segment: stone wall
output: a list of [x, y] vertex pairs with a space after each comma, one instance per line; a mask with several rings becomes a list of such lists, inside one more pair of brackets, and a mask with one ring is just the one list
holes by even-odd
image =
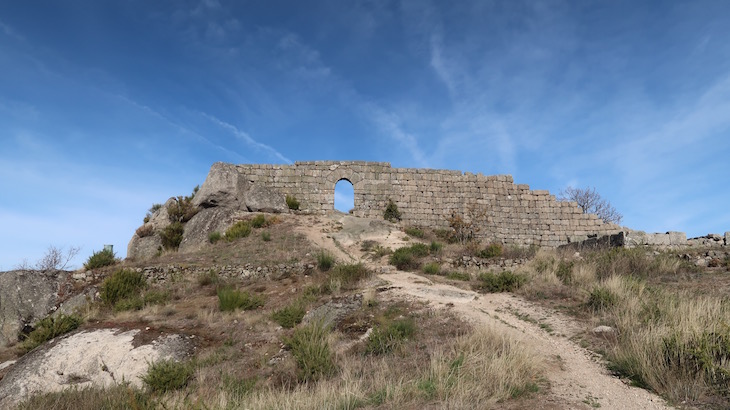
[[312, 162], [297, 162], [293, 165], [269, 165], [253, 164], [235, 165], [240, 178], [249, 184], [267, 187], [283, 195], [293, 195], [300, 203], [300, 209], [306, 212], [322, 213], [334, 210], [335, 183], [344, 179], [352, 183], [354, 190], [354, 216], [382, 219], [384, 210], [389, 200], [393, 200], [401, 211], [403, 224], [439, 228], [448, 228], [447, 217], [456, 214], [468, 219], [472, 209], [480, 226], [477, 236], [483, 239], [510, 244], [548, 246], [552, 247], [569, 242], [585, 239], [588, 235], [614, 233], [622, 230], [618, 226], [604, 223], [595, 215], [582, 213], [576, 203], [559, 201], [546, 190], [530, 190], [527, 184], [514, 184], [511, 175], [486, 176], [458, 171], [408, 168], [392, 168], [389, 163], [354, 161], [316, 161]]

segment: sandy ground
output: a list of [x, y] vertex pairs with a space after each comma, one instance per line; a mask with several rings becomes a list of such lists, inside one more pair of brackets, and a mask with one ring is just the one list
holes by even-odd
[[402, 298], [426, 302], [435, 308], [449, 309], [476, 326], [489, 324], [510, 333], [516, 338], [527, 344], [550, 364], [546, 375], [551, 389], [546, 398], [545, 407], [575, 409], [670, 409], [663, 399], [648, 391], [628, 385], [608, 371], [599, 356], [573, 342], [571, 338], [584, 330], [581, 324], [555, 311], [542, 307], [511, 294], [501, 293], [483, 295], [446, 284], [436, 283], [416, 273], [400, 271], [365, 260], [359, 248], [361, 241], [370, 239], [393, 249], [413, 242], [403, 241], [404, 234], [390, 223], [356, 218], [342, 214], [335, 214], [324, 217], [311, 217], [310, 222], [297, 228], [319, 246], [332, 252], [338, 259], [350, 262], [360, 261], [383, 273], [378, 276], [388, 285], [381, 287], [381, 297], [397, 299]]

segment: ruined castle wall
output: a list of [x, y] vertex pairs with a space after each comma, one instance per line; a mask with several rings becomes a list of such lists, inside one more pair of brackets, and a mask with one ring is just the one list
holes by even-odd
[[354, 190], [354, 216], [381, 219], [388, 201], [392, 200], [397, 204], [405, 224], [437, 228], [448, 228], [447, 217], [456, 214], [468, 219], [473, 215], [479, 225], [477, 237], [509, 244], [554, 246], [582, 239], [591, 234], [605, 234], [620, 231], [620, 227], [604, 223], [595, 215], [583, 214], [577, 204], [570, 202], [560, 202], [546, 191], [530, 190], [528, 185], [514, 184], [511, 175], [486, 176], [457, 171], [407, 168], [392, 168], [389, 163], [354, 161], [316, 161], [312, 162], [297, 162], [293, 165], [237, 165], [238, 170], [244, 178], [251, 182], [274, 188], [283, 195], [294, 195], [300, 203], [300, 209], [317, 213], [333, 211], [335, 183], [343, 179], [352, 183]]

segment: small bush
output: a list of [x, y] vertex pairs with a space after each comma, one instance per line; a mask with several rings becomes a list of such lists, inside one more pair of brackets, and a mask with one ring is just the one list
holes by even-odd
[[435, 255], [442, 251], [443, 246], [444, 245], [440, 243], [435, 241], [433, 241], [430, 243], [429, 250], [430, 254]]
[[167, 226], [160, 232], [160, 236], [162, 241], [162, 245], [165, 249], [170, 250], [177, 250], [183, 239], [184, 227], [182, 222], [176, 221], [171, 223]]
[[453, 280], [467, 281], [471, 280], [471, 278], [469, 274], [465, 272], [461, 272], [455, 271], [454, 272], [450, 272], [446, 277]]
[[380, 325], [375, 325], [368, 339], [365, 350], [367, 354], [380, 355], [388, 353], [392, 351], [401, 345], [403, 341], [413, 336], [416, 328], [413, 318], [405, 318], [388, 323], [384, 326]]
[[295, 330], [291, 338], [285, 339], [285, 345], [289, 348], [297, 364], [297, 375], [299, 380], [303, 382], [317, 381], [322, 378], [334, 374], [337, 370], [334, 359], [334, 355], [329, 345], [328, 338], [330, 330], [321, 323], [312, 323]]
[[416, 227], [409, 227], [404, 230], [406, 234], [412, 237], [421, 238], [425, 237], [424, 231]]
[[318, 269], [323, 272], [329, 271], [333, 267], [335, 263], [335, 259], [333, 255], [325, 250], [321, 250], [316, 256]]
[[393, 223], [397, 222], [401, 220], [401, 214], [396, 205], [390, 198], [384, 212], [384, 219]]
[[520, 288], [526, 281], [525, 275], [515, 274], [509, 271], [504, 271], [497, 274], [489, 272], [484, 272], [479, 275], [479, 283], [475, 286], [476, 290], [493, 293], [502, 292], [511, 292]]
[[492, 243], [484, 249], [478, 252], [478, 256], [485, 259], [494, 258], [501, 256], [503, 252], [503, 248], [501, 244], [496, 243]]
[[195, 366], [189, 362], [180, 362], [173, 360], [161, 360], [150, 365], [146, 374], [142, 376], [142, 380], [151, 391], [163, 393], [184, 388], [192, 380], [195, 370]]
[[208, 239], [211, 244], [213, 244], [219, 241], [222, 237], [221, 233], [217, 231], [216, 231], [209, 233], [208, 238]]
[[60, 314], [56, 316], [49, 316], [37, 322], [34, 327], [33, 331], [29, 333], [23, 342], [22, 349], [27, 352], [42, 344], [47, 341], [76, 329], [82, 323], [82, 319], [76, 315], [68, 315]]
[[435, 262], [431, 263], [425, 264], [422, 269], [424, 273], [433, 275], [437, 275], [440, 273], [441, 265]]
[[420, 262], [414, 256], [411, 251], [409, 247], [402, 247], [397, 249], [396, 249], [390, 257], [389, 263], [395, 267], [400, 270], [409, 270], [416, 269], [420, 266]]
[[267, 231], [263, 232], [262, 231], [261, 236], [262, 240], [266, 242], [271, 241], [271, 234]]
[[293, 196], [289, 195], [286, 196], [286, 201], [287, 207], [291, 210], [299, 210], [300, 206], [300, 204], [298, 200]]
[[268, 226], [265, 216], [261, 214], [259, 214], [252, 218], [250, 223], [252, 227], [257, 229], [263, 227]]
[[140, 238], [151, 236], [154, 234], [154, 228], [151, 224], [147, 224], [145, 221], [145, 224], [144, 224], [137, 229], [135, 233]]
[[142, 289], [146, 287], [146, 280], [143, 274], [129, 270], [123, 269], [114, 273], [109, 277], [105, 279], [102, 285], [100, 295], [102, 301], [108, 305], [114, 306], [121, 300], [140, 295]]
[[613, 307], [617, 303], [618, 299], [616, 295], [610, 290], [604, 287], [598, 286], [594, 287], [589, 296], [587, 303], [588, 307], [592, 309], [595, 312], [599, 312], [607, 309]]
[[715, 331], [706, 330], [689, 336], [676, 333], [663, 339], [663, 356], [667, 366], [679, 372], [690, 372], [692, 378], [703, 379], [719, 393], [726, 396], [730, 395], [730, 351], [730, 327], [726, 326]]
[[428, 256], [430, 252], [430, 248], [426, 245], [421, 243], [414, 243], [414, 244], [410, 246], [410, 251], [414, 256], [419, 257], [423, 257]]
[[573, 271], [574, 261], [569, 261], [561, 260], [559, 263], [555, 273], [557, 277], [561, 280], [562, 284], [569, 285], [573, 282]]
[[238, 290], [227, 287], [219, 288], [217, 292], [219, 302], [219, 309], [222, 311], [235, 311], [236, 309], [249, 310], [255, 309], [264, 305], [264, 300], [263, 296], [252, 294], [246, 291], [242, 292]]
[[193, 196], [178, 196], [175, 201], [176, 202], [170, 204], [167, 209], [170, 222], [177, 222], [184, 223], [190, 220], [192, 217], [196, 215], [199, 210], [192, 202]]
[[219, 283], [219, 276], [215, 271], [211, 269], [205, 273], [198, 274], [198, 282], [199, 286], [206, 286]]
[[226, 241], [232, 241], [241, 238], [249, 236], [251, 232], [251, 226], [248, 221], [237, 221], [234, 225], [227, 229], [225, 236]]
[[117, 260], [115, 255], [113, 251], [108, 249], [92, 253], [92, 254], [88, 259], [84, 266], [87, 270], [99, 268], [116, 264]]
[[288, 329], [292, 328], [301, 322], [306, 312], [304, 305], [300, 302], [296, 302], [276, 311], [272, 315], [272, 319], [281, 326]]

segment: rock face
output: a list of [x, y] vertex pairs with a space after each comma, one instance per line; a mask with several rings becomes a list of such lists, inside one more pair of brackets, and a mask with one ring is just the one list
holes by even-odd
[[252, 184], [245, 194], [247, 209], [252, 212], [262, 212], [277, 213], [286, 212], [288, 209], [285, 200], [285, 196], [272, 187], [267, 187], [257, 184]]
[[[278, 189], [248, 180], [238, 169], [236, 165], [218, 162], [213, 165], [205, 181], [192, 199], [192, 205], [201, 210], [184, 225], [183, 239], [178, 250], [180, 252], [195, 252], [208, 244], [208, 235], [215, 231], [223, 233], [241, 217], [243, 212], [266, 212], [273, 213], [288, 212], [285, 197]], [[128, 244], [127, 258], [131, 260], [147, 260], [157, 255], [162, 245], [160, 234], [170, 223], [168, 212], [168, 207], [175, 204], [176, 198], [171, 198], [151, 216], [149, 221], [137, 230]]]
[[0, 408], [10, 408], [15, 404], [34, 394], [59, 391], [73, 387], [81, 388], [92, 385], [107, 386], [116, 383], [128, 382], [137, 387], [142, 387], [141, 376], [145, 374], [150, 364], [163, 359], [181, 360], [191, 353], [194, 347], [190, 338], [180, 335], [159, 335], [150, 343], [142, 343], [149, 335], [142, 336], [145, 331], [136, 329], [124, 331], [117, 329], [98, 329], [79, 332], [56, 339], [22, 357], [0, 382]]
[[33, 271], [9, 271], [0, 273], [0, 346], [4, 347], [18, 340], [19, 332], [26, 326], [30, 326], [50, 313], [59, 301], [59, 292], [68, 274], [62, 271], [51, 271], [47, 272]]
[[201, 209], [190, 221], [186, 223], [182, 241], [179, 250], [181, 252], [193, 252], [200, 249], [209, 242], [208, 237], [209, 234], [216, 231], [223, 233], [230, 226], [234, 223], [235, 210], [229, 208], [219, 207]]
[[204, 208], [221, 207], [235, 210], [246, 209], [245, 193], [249, 187], [249, 182], [244, 179], [238, 171], [235, 165], [218, 162], [213, 164], [205, 181], [196, 194], [193, 200], [194, 205]]

